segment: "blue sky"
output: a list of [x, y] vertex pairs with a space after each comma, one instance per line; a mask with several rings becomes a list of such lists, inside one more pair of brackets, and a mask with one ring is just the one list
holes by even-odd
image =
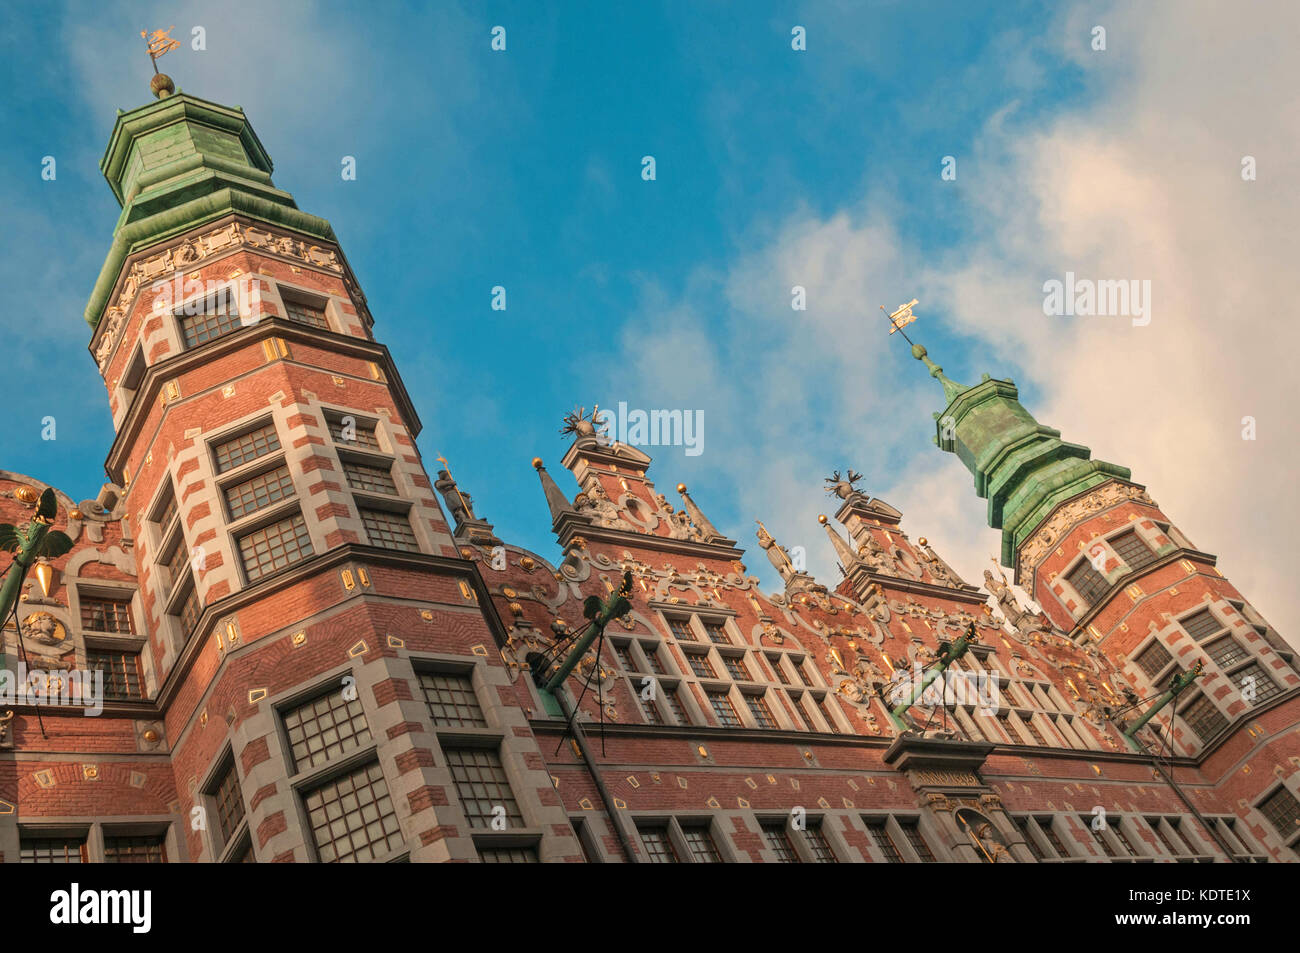
[[[751, 547], [753, 519], [761, 518], [784, 544], [807, 545], [814, 568], [833, 583], [833, 562], [812, 516], [828, 506], [820, 481], [834, 467], [864, 470], [867, 490], [904, 507], [910, 529], [963, 554], [993, 551], [968, 474], [929, 443], [940, 392], [884, 329], [879, 307], [921, 297], [915, 334], [955, 378], [1015, 376], [1030, 410], [1064, 430], [1079, 402], [1061, 389], [1060, 353], [1083, 344], [1159, 353], [1159, 341], [1113, 327], [1042, 325], [1043, 278], [1104, 268], [1113, 249], [1085, 239], [1044, 252], [1019, 220], [1057, 236], [1044, 208], [1086, 186], [1093, 169], [1042, 182], [1043, 150], [1096, 133], [1118, 103], [1142, 110], [1134, 90], [1160, 87], [1147, 64], [1166, 26], [1100, 5], [921, 3], [693, 3], [298, 4], [53, 4], [1, 15], [6, 134], [0, 142], [0, 201], [7, 222], [0, 276], [9, 292], [4, 321], [12, 368], [28, 376], [28, 386], [10, 389], [1, 465], [52, 482], [80, 500], [97, 493], [112, 427], [81, 316], [119, 210], [97, 168], [117, 110], [147, 102], [150, 68], [138, 30], [170, 26], [184, 45], [161, 62], [183, 91], [244, 108], [276, 165], [275, 183], [334, 226], [426, 426], [419, 444], [429, 467], [440, 454], [501, 535], [553, 555], [548, 516], [529, 459], [540, 454], [558, 472], [560, 417], [578, 404], [702, 409], [707, 424], [704, 454], [649, 447], [662, 492], [683, 480], [716, 523]], [[1108, 408], [1065, 434], [1146, 477], [1162, 452], [1111, 429]], [[1090, 25], [1111, 23], [1109, 51], [1090, 57]], [[808, 287], [809, 312], [791, 312], [789, 287]], [[507, 288], [508, 311], [489, 309], [492, 286]], [[942, 156], [958, 157], [957, 181], [940, 179]], [[1097, 156], [1124, 136], [1118, 126], [1092, 145]], [[341, 156], [357, 157], [357, 181], [341, 180]], [[807, 28], [807, 52], [791, 51], [792, 26]], [[492, 26], [506, 27], [507, 51], [489, 49]], [[656, 157], [657, 181], [641, 180], [641, 156]], [[41, 181], [41, 158], [57, 158], [57, 180]], [[44, 416], [57, 418], [57, 441], [40, 440]], [[189, 48], [194, 25], [206, 30], [206, 51]], [[1114, 211], [1121, 226], [1142, 203]]]

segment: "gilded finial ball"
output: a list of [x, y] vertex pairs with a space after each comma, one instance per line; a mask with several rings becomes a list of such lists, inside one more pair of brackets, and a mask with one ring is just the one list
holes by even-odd
[[924, 537], [920, 537], [918, 541], [921, 546], [925, 546], [928, 545], [928, 540]]
[[540, 470], [543, 468], [543, 460], [539, 457], [534, 457], [532, 461], [532, 465], [535, 469]]
[[175, 86], [173, 81], [168, 75], [160, 73], [156, 73], [151, 80], [150, 87], [156, 98], [161, 99], [174, 94], [175, 90]]
[[828, 520], [827, 516], [824, 514], [820, 514], [817, 518], [819, 523], [823, 525], [827, 524]]
[[687, 486], [683, 483], [679, 483], [676, 487], [676, 491], [680, 494], [685, 494], [687, 491]]

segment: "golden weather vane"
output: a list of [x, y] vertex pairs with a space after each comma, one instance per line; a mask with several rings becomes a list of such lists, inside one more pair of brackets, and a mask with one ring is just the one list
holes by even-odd
[[180, 43], [169, 35], [175, 26], [171, 26], [164, 30], [156, 30], [151, 33], [147, 31], [141, 31], [140, 36], [146, 39], [147, 49], [156, 73], [158, 73], [157, 58], [179, 48]]
[[[911, 309], [918, 304], [918, 300], [914, 298], [909, 302], [900, 306], [892, 313], [886, 312], [891, 324], [890, 334], [899, 331], [907, 339], [906, 333], [902, 332], [902, 328], [914, 322], [918, 318]], [[885, 311], [884, 305], [880, 305], [881, 310]]]

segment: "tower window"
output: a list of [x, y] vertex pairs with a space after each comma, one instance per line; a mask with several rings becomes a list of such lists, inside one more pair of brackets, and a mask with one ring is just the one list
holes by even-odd
[[351, 488], [364, 491], [396, 495], [397, 488], [391, 472], [391, 466], [379, 466], [347, 460], [342, 460], [343, 468], [348, 483]]
[[360, 701], [356, 698], [346, 699], [342, 692], [333, 691], [286, 711], [284, 721], [296, 771], [300, 771], [323, 764], [329, 760], [348, 751], [368, 744], [372, 739]]
[[94, 631], [126, 635], [134, 634], [134, 630], [129, 598], [123, 599], [80, 595], [82, 628]]
[[473, 688], [471, 676], [467, 673], [424, 672], [418, 676], [434, 723], [441, 727], [486, 727], [487, 723]]
[[228, 843], [245, 816], [245, 809], [235, 765], [232, 757], [227, 763], [210, 793], [215, 803], [218, 826], [223, 844]]
[[111, 651], [87, 649], [87, 668], [92, 671], [102, 671], [104, 681], [103, 690], [105, 697], [121, 699], [140, 699], [144, 698], [142, 673], [139, 652]]
[[1107, 540], [1111, 546], [1127, 565], [1131, 571], [1135, 572], [1155, 561], [1158, 557], [1139, 535], [1135, 529], [1131, 529]]
[[238, 541], [244, 567], [250, 583], [270, 573], [284, 568], [312, 555], [313, 551], [305, 521], [299, 512], [240, 537]]
[[237, 519], [294, 495], [294, 485], [287, 466], [282, 465], [274, 469], [267, 471], [225, 489], [225, 495], [231, 518]]
[[1153, 679], [1172, 661], [1172, 656], [1163, 644], [1156, 641], [1134, 659], [1135, 663], [1148, 678]]
[[1236, 664], [1248, 660], [1249, 656], [1243, 647], [1231, 636], [1227, 636], [1206, 646], [1206, 651], [1217, 666], [1222, 669], [1226, 669]]
[[1227, 628], [1207, 607], [1184, 619], [1179, 620], [1179, 624], [1197, 641], [1201, 642]]
[[375, 423], [361, 420], [349, 414], [332, 413], [327, 415], [331, 435], [336, 443], [355, 446], [380, 452], [384, 452], [378, 441]]
[[179, 318], [184, 339], [187, 348], [192, 348], [230, 333], [238, 329], [241, 325], [237, 303], [233, 295], [227, 290], [222, 290], [199, 304], [200, 312], [196, 314], [181, 314]]
[[1109, 584], [1104, 576], [1095, 570], [1088, 558], [1083, 558], [1078, 565], [1066, 575], [1066, 579], [1089, 607], [1095, 604], [1099, 598], [1109, 588]]
[[378, 509], [360, 508], [359, 512], [371, 544], [390, 549], [419, 552], [419, 546], [408, 517], [403, 513]]
[[284, 302], [287, 318], [294, 321], [312, 326], [320, 329], [329, 330], [329, 325], [324, 308], [285, 297]]
[[366, 862], [383, 856], [401, 846], [403, 839], [387, 786], [378, 762], [371, 763], [320, 786], [306, 794], [304, 800], [318, 854], [322, 862]]
[[1279, 788], [1258, 805], [1258, 810], [1268, 820], [1285, 842], [1300, 831], [1300, 802], [1290, 790], [1284, 786]]
[[214, 449], [218, 473], [222, 473], [276, 451], [281, 448], [273, 421], [216, 445]]
[[1202, 694], [1179, 715], [1203, 743], [1215, 736], [1227, 726], [1227, 719], [1208, 696]]
[[1232, 675], [1239, 690], [1249, 698], [1253, 694], [1252, 704], [1256, 706], [1261, 705], [1268, 700], [1282, 693], [1282, 689], [1266, 673], [1262, 666], [1256, 661]]
[[194, 631], [202, 611], [202, 607], [198, 600], [196, 588], [191, 577], [186, 595], [180, 605], [177, 615], [180, 624], [182, 635], [187, 639]]
[[501, 806], [510, 827], [521, 828], [526, 826], [497, 751], [490, 748], [464, 747], [444, 747], [444, 755], [456, 786], [461, 806], [472, 828], [489, 828], [495, 816], [494, 809]]

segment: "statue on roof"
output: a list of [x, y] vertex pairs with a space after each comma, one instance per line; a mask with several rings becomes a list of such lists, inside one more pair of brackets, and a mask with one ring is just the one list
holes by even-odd
[[787, 581], [797, 573], [787, 550], [778, 544], [765, 527], [761, 521], [756, 521], [758, 526], [756, 533], [760, 547], [765, 550], [770, 561], [780, 574], [783, 580]]
[[842, 479], [839, 469], [834, 470], [831, 477], [825, 478], [827, 492], [836, 496], [841, 499], [846, 501], [855, 495], [861, 495], [855, 486], [856, 482], [862, 479], [862, 474], [854, 472], [851, 468], [847, 470], [847, 476]]

